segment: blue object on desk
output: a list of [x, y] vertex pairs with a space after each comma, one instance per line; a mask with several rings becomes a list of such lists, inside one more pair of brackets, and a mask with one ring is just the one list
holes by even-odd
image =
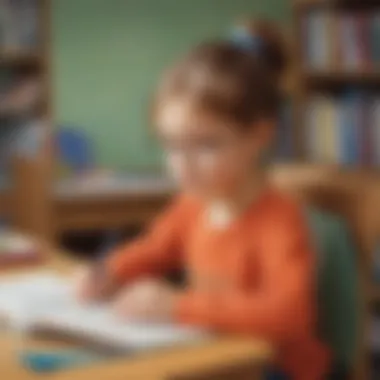
[[34, 372], [41, 373], [47, 373], [86, 365], [100, 361], [105, 360], [105, 356], [93, 354], [84, 351], [72, 350], [62, 350], [58, 351], [53, 351], [49, 352], [43, 351], [27, 351], [20, 353], [19, 360], [23, 367]]
[[94, 168], [94, 155], [92, 142], [83, 129], [77, 127], [65, 126], [60, 126], [55, 137], [59, 159], [73, 171], [78, 173]]

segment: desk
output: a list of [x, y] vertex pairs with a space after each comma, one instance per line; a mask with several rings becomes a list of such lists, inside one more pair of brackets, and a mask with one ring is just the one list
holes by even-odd
[[59, 236], [64, 232], [70, 231], [105, 230], [119, 229], [131, 226], [138, 226], [146, 224], [146, 222], [152, 220], [169, 200], [172, 194], [136, 194], [124, 193], [126, 194], [108, 195], [108, 194], [84, 197], [56, 197], [54, 201], [54, 235]]
[[[271, 347], [266, 342], [236, 338], [221, 338], [214, 341], [186, 347], [178, 347], [139, 355], [134, 357], [101, 363], [88, 367], [58, 372], [44, 377], [50, 380], [92, 380], [96, 379], [113, 380], [227, 380], [256, 380], [261, 379], [261, 372], [265, 364], [269, 362], [273, 354]], [[15, 362], [15, 342], [12, 336], [2, 335], [0, 339], [0, 373], [5, 379], [20, 380], [30, 380], [41, 379], [42, 375], [35, 375], [24, 370]], [[55, 257], [51, 262], [44, 265], [44, 267], [61, 271], [70, 271], [74, 263]], [[43, 347], [58, 346], [58, 342], [45, 342], [31, 339], [26, 343], [34, 347]], [[24, 268], [16, 270], [19, 272], [28, 270]], [[13, 273], [8, 268], [7, 273]]]
[[90, 230], [102, 229], [110, 230], [145, 224], [148, 221], [152, 220], [172, 196], [175, 190], [171, 182], [160, 176], [141, 175], [141, 176], [110, 177], [109, 182], [91, 186], [91, 183], [81, 183], [76, 180], [68, 179], [57, 184], [54, 194], [54, 235], [58, 236], [67, 231]]

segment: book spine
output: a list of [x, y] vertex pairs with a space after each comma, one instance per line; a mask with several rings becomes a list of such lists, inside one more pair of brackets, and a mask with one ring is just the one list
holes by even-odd
[[357, 164], [358, 158], [358, 148], [357, 150], [359, 138], [357, 128], [357, 110], [356, 99], [352, 96], [348, 96], [344, 101], [344, 113], [345, 143], [346, 161], [347, 165], [353, 165]]
[[358, 55], [359, 64], [360, 68], [365, 71], [371, 68], [370, 38], [369, 17], [367, 13], [361, 13], [357, 18], [358, 40]]
[[338, 31], [338, 15], [334, 12], [330, 12], [327, 21], [328, 27], [327, 31], [326, 31], [328, 35], [326, 36], [328, 45], [328, 65], [330, 69], [335, 70], [339, 68], [340, 58], [339, 40]]
[[309, 14], [304, 16], [301, 20], [301, 43], [303, 66], [307, 69], [312, 67], [312, 55], [313, 57], [312, 50], [312, 41], [311, 37], [312, 33], [312, 18]]
[[353, 15], [348, 13], [346, 13], [341, 16], [342, 17], [341, 26], [342, 39], [343, 67], [348, 70], [353, 70], [358, 69], [359, 63], [359, 54], [358, 29], [358, 25], [357, 21]]
[[348, 112], [347, 107], [347, 103], [346, 99], [342, 98], [340, 101], [340, 116], [341, 146], [341, 162], [343, 165], [347, 165], [350, 163], [350, 159], [349, 140], [350, 140], [349, 133]]
[[327, 12], [321, 11], [315, 11], [307, 17], [308, 45], [308, 65], [311, 69], [322, 70], [328, 67], [329, 54], [328, 41], [328, 37], [327, 33], [328, 29], [328, 16]]
[[374, 162], [375, 166], [380, 167], [380, 96], [377, 96], [374, 101], [373, 107], [373, 111], [372, 115], [373, 115], [372, 127], [373, 145], [372, 149], [373, 149], [374, 158]]
[[305, 114], [306, 118], [306, 124], [307, 144], [308, 158], [313, 162], [318, 161], [317, 142], [317, 128], [318, 124], [317, 113], [318, 112], [317, 105], [317, 99], [313, 98], [309, 100], [307, 105]]
[[322, 163], [325, 162], [325, 111], [326, 100], [324, 97], [320, 96], [317, 101], [316, 105], [315, 126], [315, 136], [316, 134], [315, 146], [317, 161]]
[[18, 43], [17, 34], [17, 29], [14, 20], [14, 12], [11, 0], [0, 0], [0, 18], [1, 36], [0, 43], [3, 49], [7, 50], [8, 49], [12, 50], [16, 47]]
[[374, 119], [373, 117], [374, 111], [375, 100], [376, 96], [372, 93], [367, 95], [367, 101], [365, 104], [365, 120], [366, 138], [365, 143], [366, 141], [367, 157], [367, 163], [370, 168], [374, 165], [375, 155], [375, 145], [373, 139], [373, 128], [372, 123]]
[[370, 134], [368, 122], [369, 120], [369, 107], [368, 109], [370, 98], [363, 94], [359, 100], [358, 109], [359, 107], [358, 118], [359, 118], [358, 123], [359, 132], [360, 138], [359, 142], [360, 156], [360, 163], [364, 166], [369, 166], [371, 163], [371, 151]]
[[335, 144], [336, 154], [336, 158], [335, 162], [338, 164], [344, 164], [344, 144], [343, 146], [344, 141], [343, 136], [344, 130], [342, 121], [343, 117], [342, 102], [340, 98], [337, 98], [335, 101], [336, 118], [335, 119], [335, 136], [336, 140]]
[[370, 22], [370, 36], [371, 54], [371, 58], [373, 65], [374, 69], [379, 69], [380, 67], [380, 12], [371, 17]]
[[337, 142], [336, 129], [336, 110], [334, 98], [330, 97], [325, 99], [323, 108], [322, 112], [324, 113], [323, 118], [324, 122], [323, 129], [323, 143], [324, 161], [328, 163], [335, 163], [336, 161], [337, 150], [336, 149]]

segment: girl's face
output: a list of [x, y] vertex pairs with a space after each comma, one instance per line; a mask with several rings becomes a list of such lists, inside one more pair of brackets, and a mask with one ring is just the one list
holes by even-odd
[[159, 134], [163, 143], [169, 172], [184, 190], [191, 192], [203, 197], [224, 197], [232, 194], [247, 180], [260, 159], [260, 155], [269, 141], [269, 133], [271, 129], [268, 123], [258, 123], [247, 131], [243, 132], [235, 125], [224, 122], [214, 117], [210, 117], [195, 111], [184, 102], [172, 100], [163, 105], [157, 114]]

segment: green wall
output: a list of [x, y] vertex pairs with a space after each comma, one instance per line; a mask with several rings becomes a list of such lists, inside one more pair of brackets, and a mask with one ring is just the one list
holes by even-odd
[[94, 141], [98, 160], [101, 165], [123, 168], [147, 168], [157, 165], [159, 152], [150, 134], [146, 114], [147, 101], [161, 71], [166, 65], [192, 45], [205, 38], [223, 36], [233, 20], [242, 15], [247, 14], [264, 15], [285, 22], [290, 18], [290, 0], [70, 0], [53, 0], [53, 70], [55, 82], [55, 105], [58, 122], [77, 125], [85, 129]]

